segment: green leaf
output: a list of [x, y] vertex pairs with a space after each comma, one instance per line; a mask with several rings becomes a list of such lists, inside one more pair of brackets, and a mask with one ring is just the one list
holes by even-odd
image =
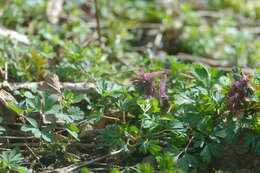
[[152, 143], [149, 147], [149, 150], [151, 154], [155, 155], [161, 151], [162, 149], [159, 145], [153, 144]]
[[19, 106], [14, 103], [10, 102], [9, 103], [8, 101], [7, 106], [18, 114], [20, 114], [24, 112], [24, 110], [23, 110], [18, 107]]
[[162, 172], [172, 171], [173, 170], [175, 166], [174, 163], [175, 163], [174, 160], [173, 156], [172, 156], [168, 154], [162, 154], [164, 155], [157, 156], [156, 158], [158, 165], [158, 166]]
[[146, 163], [142, 164], [139, 164], [137, 167], [140, 173], [154, 173], [154, 169], [153, 168], [150, 164]]
[[152, 108], [152, 112], [160, 112], [160, 110], [159, 103], [157, 99], [152, 99], [151, 102]]
[[73, 103], [75, 103], [73, 104], [78, 103], [85, 99], [86, 95], [84, 94], [75, 94], [73, 98]]
[[200, 147], [198, 148], [202, 148], [204, 146], [205, 142], [203, 141], [197, 141], [194, 143], [194, 147], [196, 148]]
[[174, 96], [175, 98], [175, 102], [174, 103], [178, 105], [187, 104], [191, 104], [196, 102], [187, 95], [188, 93], [187, 92], [183, 92], [183, 93], [178, 94]]
[[38, 129], [34, 129], [36, 128], [32, 129], [31, 131], [34, 135], [36, 138], [41, 138], [42, 134], [40, 130]]
[[128, 109], [131, 105], [135, 104], [136, 103], [131, 100], [127, 99], [118, 99], [118, 102], [117, 100], [116, 104], [120, 110], [121, 109], [123, 111], [127, 111]]
[[121, 171], [118, 171], [120, 170], [115, 168], [111, 170], [110, 173], [121, 173]]
[[220, 144], [210, 143], [212, 144], [208, 144], [209, 149], [212, 155], [216, 157], [220, 157], [223, 150], [224, 150], [224, 146]]
[[180, 121], [176, 119], [174, 119], [170, 121], [170, 129], [171, 129], [173, 133], [179, 134], [183, 134], [188, 130], [184, 128], [184, 126], [183, 122]]
[[70, 115], [68, 115], [61, 113], [57, 113], [55, 114], [54, 114], [56, 118], [61, 119], [67, 122], [68, 123], [73, 123], [74, 122], [73, 119], [72, 120]]
[[78, 134], [75, 132], [68, 129], [66, 129], [72, 137], [73, 137], [78, 141], [80, 141], [79, 137], [78, 139]]
[[31, 172], [28, 168], [20, 166], [16, 168], [16, 171], [19, 173], [31, 173]]
[[80, 173], [90, 173], [89, 169], [87, 168], [81, 168], [80, 171]]
[[57, 104], [55, 105], [53, 105], [49, 110], [45, 112], [46, 115], [50, 114], [54, 114], [58, 113], [62, 110], [62, 106]]
[[48, 132], [55, 130], [57, 127], [56, 125], [52, 124], [48, 125], [45, 129], [44, 127], [43, 131]]
[[33, 99], [26, 99], [26, 103], [31, 109], [32, 107], [33, 111], [38, 112], [42, 111], [41, 110], [42, 105], [40, 97], [36, 96], [38, 97], [36, 97]]
[[194, 64], [193, 72], [194, 74], [197, 78], [197, 79], [201, 80], [201, 81], [204, 85], [206, 87], [210, 87], [209, 85], [211, 78], [211, 76], [209, 72], [205, 66], [201, 64]]
[[37, 121], [30, 117], [27, 117], [26, 119], [34, 128], [38, 128], [39, 127]]
[[36, 138], [40, 138], [41, 136], [41, 131], [40, 130], [36, 128], [31, 125], [23, 125], [21, 128], [21, 130], [27, 132], [27, 131], [31, 131], [34, 135]]
[[25, 91], [24, 96], [27, 98], [34, 99], [35, 97], [36, 96], [32, 95], [32, 93], [28, 91]]
[[67, 128], [74, 132], [79, 133], [80, 131], [80, 129], [74, 124], [69, 124], [68, 123]]
[[260, 154], [260, 141], [258, 141], [255, 146], [255, 152], [259, 154]]
[[42, 131], [42, 135], [41, 133], [43, 139], [48, 142], [56, 142], [56, 137], [52, 134], [45, 131]]
[[73, 106], [72, 106], [68, 109], [68, 113], [71, 119], [77, 121], [77, 120], [81, 120], [84, 119], [84, 112], [79, 109], [81, 108]]
[[207, 144], [206, 146], [205, 144], [205, 146], [201, 152], [200, 155], [202, 156], [203, 160], [207, 162], [208, 163], [210, 163], [211, 159], [211, 155], [210, 151]]
[[227, 135], [227, 133], [225, 129], [218, 131], [215, 133], [215, 136], [222, 137], [220, 138], [225, 138]]
[[36, 128], [31, 125], [23, 125], [22, 127], [21, 125], [21, 130], [27, 132], [27, 131], [31, 131]]
[[45, 92], [43, 93], [44, 105], [44, 112], [45, 112], [51, 109], [54, 104], [58, 101], [58, 96], [56, 95], [51, 95], [49, 96], [47, 92]]
[[188, 171], [190, 167], [191, 168], [196, 168], [198, 166], [198, 162], [196, 158], [193, 155], [186, 153], [178, 160], [178, 163], [179, 167], [183, 169], [184, 171]]
[[248, 134], [244, 137], [244, 141], [245, 141], [243, 145], [245, 147], [250, 147], [251, 144], [255, 142], [256, 138], [257, 137], [253, 134]]
[[23, 157], [21, 153], [19, 153], [15, 150], [11, 150], [13, 151], [4, 152], [1, 154], [0, 155], [0, 156], [7, 164], [11, 166], [15, 166], [23, 161]]
[[150, 101], [148, 100], [138, 100], [138, 104], [144, 113], [148, 112], [151, 107]]
[[7, 130], [2, 126], [0, 126], [0, 134], [3, 134], [4, 130], [5, 131]]
[[208, 70], [204, 65], [200, 64], [194, 64], [194, 69], [193, 69], [195, 73], [200, 79], [205, 80], [210, 80], [210, 74]]

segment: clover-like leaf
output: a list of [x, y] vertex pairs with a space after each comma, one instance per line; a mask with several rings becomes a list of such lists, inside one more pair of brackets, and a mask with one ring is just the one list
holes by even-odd
[[84, 112], [79, 109], [81, 108], [73, 106], [72, 106], [68, 109], [68, 113], [71, 119], [77, 121], [78, 120], [82, 120], [84, 117]]
[[48, 132], [44, 131], [42, 131], [41, 134], [42, 137], [45, 141], [50, 142], [56, 142], [56, 137], [52, 134]]
[[37, 121], [34, 119], [30, 117], [27, 117], [26, 119], [34, 128], [38, 128], [39, 127]]

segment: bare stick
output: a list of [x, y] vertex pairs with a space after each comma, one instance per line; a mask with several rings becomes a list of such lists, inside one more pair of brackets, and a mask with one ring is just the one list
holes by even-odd
[[[234, 66], [227, 61], [228, 60], [223, 60], [221, 61], [204, 57], [191, 55], [190, 54], [180, 53], [176, 56], [182, 61], [191, 61], [197, 63], [202, 63], [206, 64], [212, 68], [217, 69], [223, 70], [228, 72], [231, 71]], [[250, 68], [242, 67], [238, 67], [240, 68], [244, 71], [246, 72], [253, 73], [255, 72], [255, 70]]]
[[28, 143], [30, 144], [22, 143], [14, 143], [6, 144], [0, 143], [0, 146], [3, 147], [10, 147], [8, 148], [13, 147], [20, 147], [29, 146], [34, 147], [38, 147], [41, 145], [38, 143]]
[[[83, 82], [77, 83], [72, 83], [64, 82], [66, 83], [61, 83], [62, 87], [60, 88], [64, 88], [69, 89], [75, 91], [85, 92], [89, 92], [91, 89], [95, 88], [95, 85], [92, 83], [87, 83]], [[11, 90], [22, 89], [31, 89], [36, 88], [40, 89], [43, 83], [44, 82], [26, 82], [24, 83], [8, 83], [8, 86], [9, 86]], [[2, 82], [1, 84], [0, 82], [0, 88], [6, 87], [7, 85], [7, 83]]]
[[42, 168], [43, 169], [47, 168], [41, 163], [40, 159], [29, 146], [25, 143], [25, 145], [34, 156], [38, 161], [40, 164]]
[[112, 152], [106, 155], [99, 157], [98, 157], [94, 159], [89, 161], [85, 161], [80, 163], [76, 163], [66, 167], [60, 169], [56, 169], [57, 172], [60, 173], [70, 173], [82, 167], [89, 165], [93, 163], [101, 160], [113, 155], [119, 154], [122, 150], [117, 150], [119, 151]]
[[30, 136], [28, 137], [24, 136], [26, 137], [18, 136], [0, 136], [0, 139], [32, 139], [36, 137]]
[[0, 148], [1, 151], [11, 151], [11, 149], [4, 148]]
[[11, 123], [5, 122], [1, 122], [0, 125], [5, 125], [3, 126], [7, 125], [11, 125], [20, 126], [25, 125], [21, 123]]
[[7, 83], [8, 79], [8, 63], [6, 61], [5, 66], [5, 77], [4, 79]]

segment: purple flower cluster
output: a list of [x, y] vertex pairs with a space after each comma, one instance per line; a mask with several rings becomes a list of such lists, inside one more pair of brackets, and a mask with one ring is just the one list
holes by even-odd
[[167, 76], [166, 72], [162, 71], [155, 72], [149, 73], [144, 73], [144, 68], [140, 68], [139, 73], [140, 71], [140, 78], [135, 80], [135, 82], [134, 84], [142, 89], [143, 93], [142, 94], [144, 97], [149, 99], [155, 96], [156, 94], [155, 77], [157, 77], [163, 75], [163, 79], [160, 82], [159, 87], [159, 91], [160, 97], [164, 100], [168, 99], [168, 97], [166, 94], [166, 88]]
[[228, 104], [227, 106], [230, 111], [239, 110], [243, 108], [245, 104], [249, 99], [247, 96], [248, 85], [249, 79], [248, 80], [247, 76], [243, 75], [240, 80], [240, 81], [235, 80], [235, 78], [232, 82], [232, 85], [230, 90], [228, 94], [229, 97]]

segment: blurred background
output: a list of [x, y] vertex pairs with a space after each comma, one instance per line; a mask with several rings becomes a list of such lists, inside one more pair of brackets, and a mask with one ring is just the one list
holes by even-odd
[[[10, 79], [16, 81], [39, 80], [47, 70], [59, 74], [62, 81], [72, 81], [85, 79], [78, 72], [78, 67], [70, 63], [77, 61], [87, 67], [90, 64], [74, 57], [80, 56], [78, 51], [84, 46], [87, 56], [93, 56], [93, 63], [104, 63], [104, 60], [108, 60], [109, 64], [115, 63], [133, 65], [137, 57], [143, 56], [147, 57], [164, 58], [170, 55], [176, 57], [183, 62], [202, 62], [211, 67], [224, 69], [228, 71], [233, 67], [237, 66], [251, 71], [260, 66], [260, 43], [259, 39], [260, 29], [260, 1], [255, 0], [139, 0], [57, 0], [0, 0], [0, 66], [3, 67], [5, 62], [9, 62]], [[79, 77], [71, 79], [67, 74], [69, 72]]]

